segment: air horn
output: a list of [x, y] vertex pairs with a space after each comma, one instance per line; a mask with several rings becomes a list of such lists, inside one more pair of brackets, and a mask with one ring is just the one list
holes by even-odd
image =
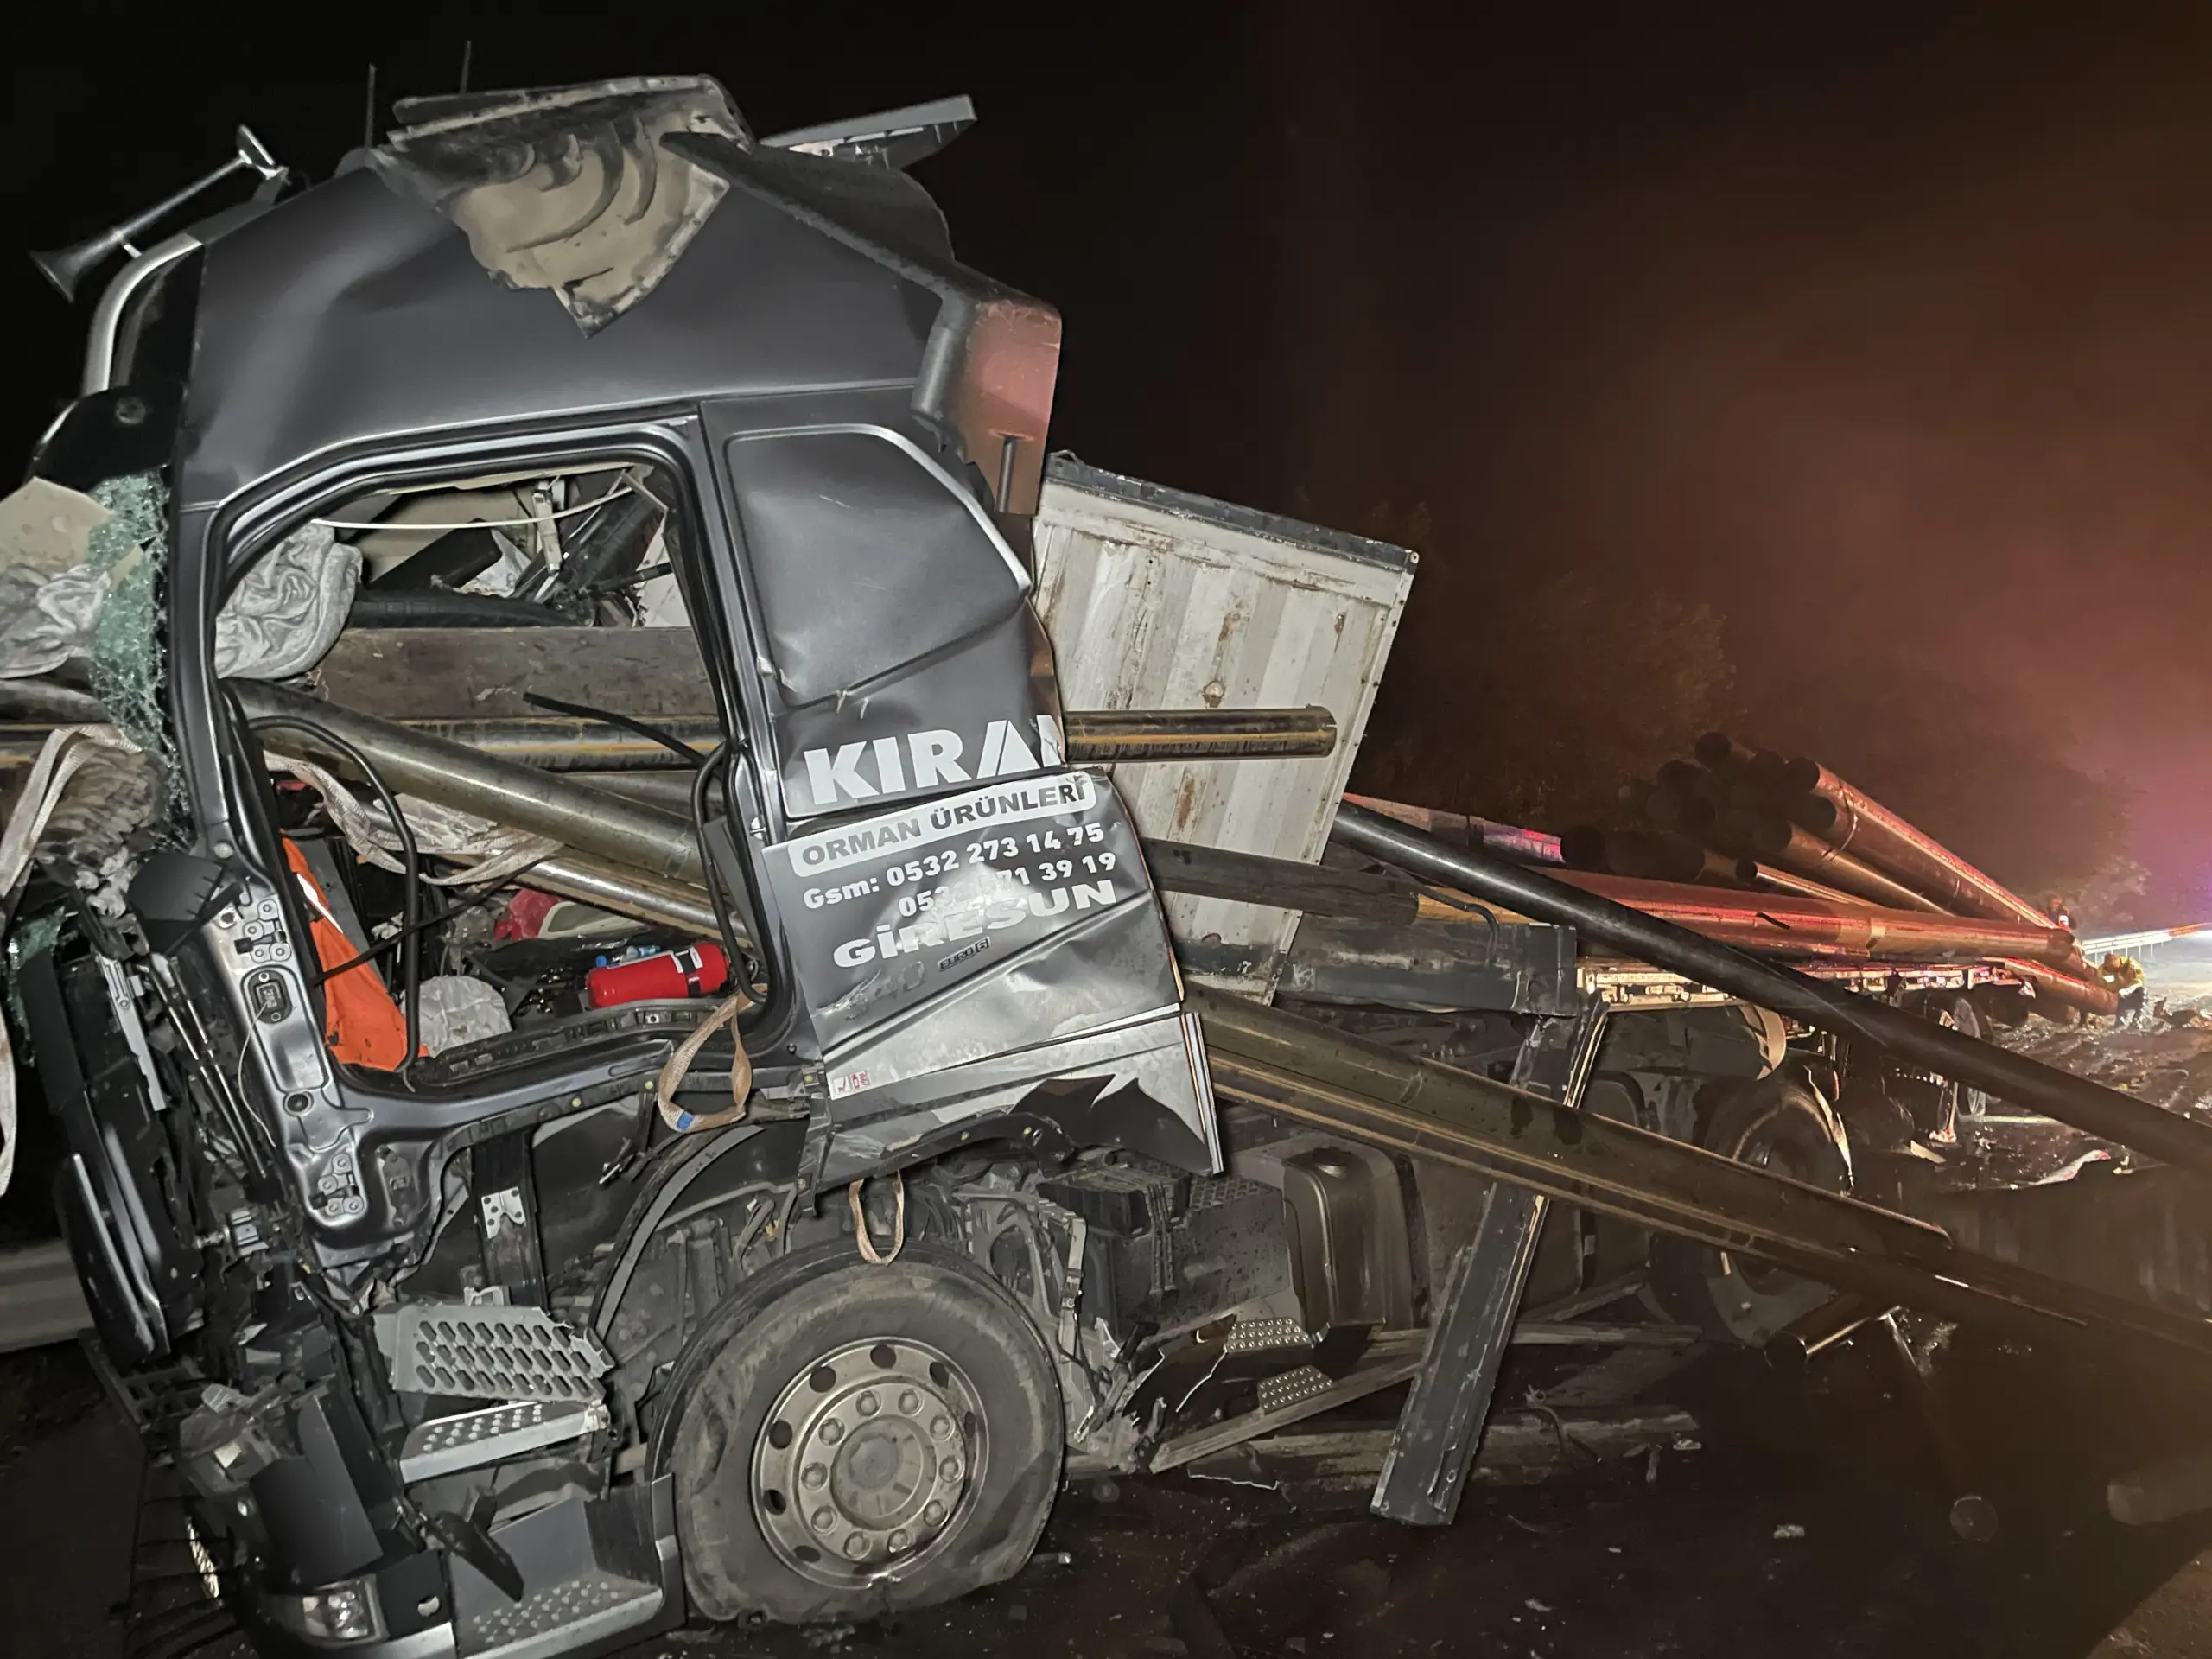
[[30, 254], [34, 264], [65, 299], [72, 299], [85, 276], [118, 250], [134, 258], [141, 253], [132, 240], [179, 207], [234, 173], [250, 170], [266, 186], [282, 180], [286, 173], [251, 130], [242, 125], [236, 130], [234, 156], [219, 167], [138, 213], [85, 239], [62, 248]]

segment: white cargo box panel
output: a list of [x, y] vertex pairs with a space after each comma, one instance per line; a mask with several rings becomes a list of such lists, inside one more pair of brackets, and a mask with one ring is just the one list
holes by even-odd
[[[1050, 459], [1034, 531], [1038, 605], [1053, 641], [1065, 706], [1084, 709], [1326, 707], [1336, 719], [1339, 742], [1328, 758], [1122, 765], [1115, 779], [1141, 835], [1316, 863], [1326, 842], [1412, 582], [1417, 555], [1400, 547], [1281, 518], [1096, 469], [1061, 454]], [[1268, 998], [1299, 919], [1297, 912], [1166, 894], [1166, 910], [1188, 970], [1216, 984]]]

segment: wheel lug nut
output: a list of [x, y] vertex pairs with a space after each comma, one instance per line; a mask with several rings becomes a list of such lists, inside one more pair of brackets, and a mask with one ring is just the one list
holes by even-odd
[[862, 1416], [874, 1416], [880, 1408], [878, 1398], [873, 1391], [861, 1393], [856, 1402], [857, 1409]]
[[837, 1420], [833, 1418], [823, 1422], [817, 1433], [823, 1443], [835, 1446], [842, 1439], [845, 1432], [844, 1426]]
[[932, 1528], [942, 1525], [946, 1516], [945, 1506], [942, 1503], [932, 1500], [925, 1507], [923, 1512], [923, 1521]]
[[949, 1417], [940, 1414], [932, 1419], [928, 1428], [932, 1439], [942, 1440], [949, 1439], [953, 1433], [953, 1426]]
[[939, 1476], [947, 1482], [958, 1481], [962, 1473], [962, 1465], [957, 1459], [947, 1458], [941, 1462], [938, 1468]]
[[908, 1548], [911, 1541], [909, 1535], [905, 1529], [897, 1529], [891, 1533], [888, 1541], [888, 1547], [893, 1552], [901, 1551]]
[[843, 1545], [843, 1552], [849, 1558], [857, 1560], [866, 1557], [869, 1551], [868, 1541], [863, 1535], [858, 1532], [852, 1532], [846, 1539]]
[[826, 1534], [833, 1529], [836, 1523], [835, 1512], [828, 1506], [817, 1510], [811, 1518], [812, 1528], [818, 1533]]
[[802, 1472], [801, 1478], [802, 1484], [810, 1489], [819, 1489], [824, 1485], [828, 1478], [828, 1471], [824, 1465], [812, 1464], [806, 1466]]
[[912, 1389], [901, 1391], [898, 1400], [898, 1409], [904, 1416], [912, 1417], [918, 1414], [920, 1408], [920, 1398], [917, 1392]]

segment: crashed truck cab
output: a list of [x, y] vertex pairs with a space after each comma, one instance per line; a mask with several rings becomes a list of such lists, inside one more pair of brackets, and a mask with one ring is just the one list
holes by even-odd
[[[1141, 1403], [1107, 1319], [1080, 1332], [1066, 1274], [1085, 1253], [1078, 1211], [1039, 1197], [1053, 1179], [1137, 1205], [1223, 1167], [1204, 1059], [1138, 843], [1109, 779], [1072, 766], [1027, 556], [1058, 342], [1054, 313], [955, 264], [938, 209], [897, 166], [942, 126], [756, 142], [711, 82], [652, 80], [534, 97], [429, 100], [407, 129], [324, 185], [188, 235], [126, 271], [96, 326], [88, 393], [48, 435], [34, 473], [140, 520], [159, 608], [143, 702], [99, 756], [156, 779], [75, 887], [48, 866], [25, 893], [10, 958], [41, 1087], [69, 1138], [58, 1197], [108, 1360], [155, 1448], [176, 1462], [204, 1565], [267, 1649], [402, 1655], [600, 1652], [684, 1616], [843, 1617], [938, 1599], [1007, 1575], [1027, 1558], [1068, 1456], [1126, 1465]], [[705, 682], [716, 730], [689, 729], [677, 788], [645, 791], [614, 767], [586, 781], [455, 741], [454, 707], [410, 703], [431, 644], [466, 677], [470, 642], [544, 631], [579, 666], [545, 663], [530, 729], [605, 646]], [[600, 999], [592, 976], [639, 961], [677, 962], [697, 994]], [[519, 935], [516, 895], [543, 882], [580, 931]], [[429, 992], [472, 978], [495, 1012], [476, 1036]], [[345, 1023], [362, 1001], [405, 1039], [378, 1058]], [[594, 705], [576, 717], [620, 737], [662, 709]]]

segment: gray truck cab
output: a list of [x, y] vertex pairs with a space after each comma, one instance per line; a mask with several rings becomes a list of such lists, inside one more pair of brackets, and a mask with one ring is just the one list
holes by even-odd
[[[39, 1082], [69, 1141], [56, 1197], [118, 1391], [187, 1491], [196, 1556], [266, 1650], [388, 1655], [596, 1653], [697, 1613], [842, 1618], [942, 1599], [1015, 1571], [1042, 1528], [1065, 1461], [1132, 1467], [1162, 1419], [1141, 1385], [1149, 1344], [1183, 1341], [1227, 1307], [1284, 1294], [1281, 1252], [1178, 1274], [1149, 1257], [1242, 1211], [1158, 902], [1111, 781], [1072, 766], [1027, 558], [1058, 337], [1052, 311], [957, 265], [934, 204], [896, 165], [931, 121], [756, 141], [711, 82], [638, 81], [403, 109], [415, 125], [330, 181], [142, 257], [103, 310], [94, 388], [48, 433], [32, 470], [136, 525], [143, 615], [120, 605], [92, 670], [121, 733], [101, 762], [137, 779], [99, 813], [81, 882], [49, 855], [16, 906], [10, 957]], [[497, 663], [533, 650], [526, 728], [621, 664], [635, 698], [576, 716], [619, 736], [678, 707], [693, 733], [650, 770], [562, 776], [480, 747]], [[499, 191], [556, 193], [592, 166], [606, 192], [561, 247], [604, 231], [573, 282], [468, 216]], [[684, 950], [725, 963], [709, 994], [598, 999], [592, 973]], [[427, 985], [467, 978], [496, 989], [501, 1030], [430, 1048]], [[501, 934], [535, 873], [583, 913], [581, 933]], [[537, 839], [498, 862], [453, 849], [488, 823]], [[355, 1017], [400, 1019], [405, 1039], [378, 1064]], [[493, 559], [524, 567], [504, 594], [475, 580]], [[442, 650], [470, 692], [413, 666]]]

